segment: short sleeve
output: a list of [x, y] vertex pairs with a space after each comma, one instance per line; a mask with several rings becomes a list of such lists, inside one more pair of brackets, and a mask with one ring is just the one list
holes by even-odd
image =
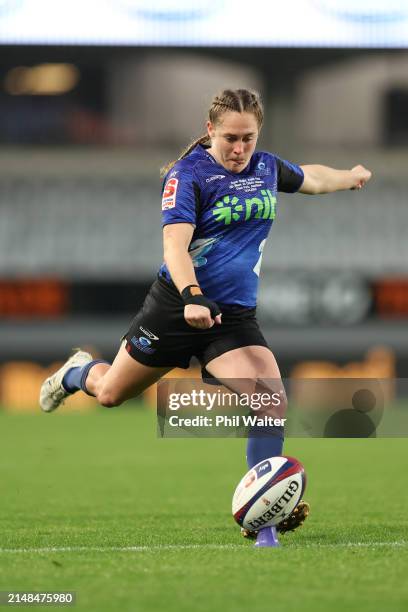
[[277, 189], [281, 192], [293, 193], [299, 190], [303, 183], [304, 179], [304, 173], [300, 166], [276, 157], [277, 171]]
[[162, 199], [162, 225], [178, 223], [188, 223], [196, 225], [196, 221], [199, 197], [199, 188], [194, 180], [192, 168], [186, 167], [177, 167], [177, 166], [169, 172], [163, 184]]

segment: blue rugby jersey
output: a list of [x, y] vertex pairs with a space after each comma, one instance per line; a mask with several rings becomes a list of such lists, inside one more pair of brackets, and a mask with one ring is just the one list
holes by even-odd
[[[165, 177], [162, 198], [162, 224], [189, 223], [195, 226], [189, 250], [194, 266], [197, 279], [204, 295], [220, 304], [234, 304], [253, 308], [256, 303], [263, 248], [276, 214], [277, 192], [296, 192], [301, 186], [305, 177], [300, 167], [266, 152], [255, 152], [246, 168], [240, 173], [232, 173], [216, 162], [203, 146], [198, 145], [188, 156], [177, 162]], [[167, 279], [172, 278], [164, 263], [158, 272]]]

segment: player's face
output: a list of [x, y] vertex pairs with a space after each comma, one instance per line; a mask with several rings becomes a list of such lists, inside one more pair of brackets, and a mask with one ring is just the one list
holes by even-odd
[[218, 163], [224, 166], [227, 170], [238, 173], [242, 171], [247, 165], [255, 149], [258, 136], [259, 130], [256, 118], [254, 114], [246, 112], [240, 113], [232, 111], [228, 111], [222, 114], [219, 122], [213, 124], [208, 120], [207, 125], [208, 133], [211, 139], [211, 146], [209, 150]]

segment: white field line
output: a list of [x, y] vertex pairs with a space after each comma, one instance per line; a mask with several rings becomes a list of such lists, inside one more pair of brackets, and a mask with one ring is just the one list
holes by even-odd
[[[0, 548], [0, 554], [29, 553], [75, 552], [145, 552], [175, 550], [223, 550], [242, 549], [246, 547], [242, 544], [189, 544], [185, 545], [164, 545], [138, 546], [86, 547], [82, 546], [62, 547]], [[408, 547], [408, 541], [383, 541], [381, 542], [349, 542], [332, 544], [326, 543], [299, 543], [294, 546], [290, 546], [290, 548], [302, 549], [307, 548], [322, 548], [333, 549], [389, 547]]]

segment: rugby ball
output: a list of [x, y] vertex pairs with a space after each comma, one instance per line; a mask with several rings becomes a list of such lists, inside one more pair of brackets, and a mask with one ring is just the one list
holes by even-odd
[[235, 491], [232, 502], [232, 514], [238, 524], [248, 530], [258, 530], [265, 527], [277, 525], [287, 517], [295, 508], [301, 499], [306, 485], [306, 477], [303, 465], [296, 458], [285, 456], [275, 456], [260, 462], [247, 472], [238, 485]]

